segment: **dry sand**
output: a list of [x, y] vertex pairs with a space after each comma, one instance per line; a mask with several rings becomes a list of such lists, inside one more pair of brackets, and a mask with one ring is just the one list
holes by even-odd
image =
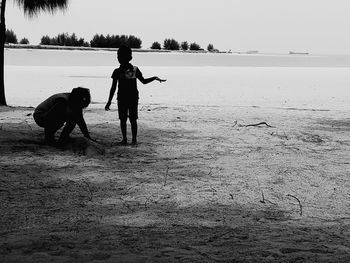
[[[106, 113], [103, 109], [88, 109], [85, 115], [91, 134], [102, 144], [91, 144], [82, 139], [76, 139], [72, 146], [64, 150], [42, 145], [43, 130], [35, 125], [31, 115], [33, 108], [1, 108], [0, 137], [0, 209], [0, 262], [7, 262], [350, 262], [350, 112], [244, 107], [212, 107], [190, 106], [166, 107], [155, 105], [140, 106], [139, 143], [136, 147], [115, 145], [120, 133], [115, 111]], [[272, 125], [247, 126], [263, 122]], [[78, 138], [82, 135], [77, 130], [72, 137]]]

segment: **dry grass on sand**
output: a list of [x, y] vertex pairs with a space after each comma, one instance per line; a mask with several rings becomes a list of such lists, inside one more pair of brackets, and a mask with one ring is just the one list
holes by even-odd
[[[119, 127], [116, 121], [116, 112], [106, 112], [101, 109], [89, 109], [85, 114], [91, 133], [102, 144], [93, 144], [78, 138], [67, 150], [42, 145], [43, 131], [33, 123], [31, 108], [1, 108], [0, 137], [0, 214], [0, 257], [2, 262], [257, 262], [350, 262], [350, 214], [349, 209], [350, 193], [350, 125], [349, 112], [339, 112], [229, 107], [162, 107], [155, 105], [146, 105], [140, 108], [139, 135], [140, 144], [136, 146], [119, 146], [114, 143], [119, 139]], [[245, 126], [265, 122], [273, 127], [265, 125]], [[77, 131], [72, 137], [79, 138], [81, 134]]]

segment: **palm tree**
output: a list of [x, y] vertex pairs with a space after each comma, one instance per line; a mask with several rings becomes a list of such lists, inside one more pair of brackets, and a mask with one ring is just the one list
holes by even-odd
[[[14, 0], [20, 7], [24, 9], [25, 14], [30, 15], [28, 16], [32, 17], [43, 11], [47, 11], [53, 13], [58, 9], [65, 9], [68, 4], [68, 0]], [[4, 79], [4, 55], [5, 33], [6, 29], [5, 20], [5, 16], [6, 0], [1, 0], [0, 27], [0, 105], [7, 105], [5, 96]]]

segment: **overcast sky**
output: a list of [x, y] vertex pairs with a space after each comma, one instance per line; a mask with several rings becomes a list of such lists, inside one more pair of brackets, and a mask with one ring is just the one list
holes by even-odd
[[70, 0], [68, 8], [65, 12], [58, 12], [53, 15], [41, 14], [37, 17], [31, 18], [26, 17], [20, 8], [8, 0], [6, 18], [7, 27], [14, 30], [19, 39], [24, 37], [28, 38], [31, 44], [38, 44], [43, 35], [55, 36], [62, 32], [74, 33], [88, 41], [96, 34], [133, 35], [142, 39], [142, 48], [148, 48], [155, 40], [162, 44], [165, 38], [173, 38], [180, 42], [185, 41], [198, 43], [205, 49], [210, 42], [219, 50], [245, 51], [250, 50], [258, 50], [262, 52], [285, 52], [294, 51], [316, 53], [350, 53], [350, 0], [218, 0], [214, 1], [202, 0], [177, 0], [173, 1], [161, 0], [133, 0], [129, 1], [109, 0]]

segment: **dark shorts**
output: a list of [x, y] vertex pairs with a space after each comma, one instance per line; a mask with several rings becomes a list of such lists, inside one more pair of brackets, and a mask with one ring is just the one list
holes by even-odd
[[138, 119], [138, 100], [130, 101], [122, 101], [118, 100], [118, 111], [119, 119], [122, 120], [126, 120], [129, 116], [129, 119], [134, 120]]

